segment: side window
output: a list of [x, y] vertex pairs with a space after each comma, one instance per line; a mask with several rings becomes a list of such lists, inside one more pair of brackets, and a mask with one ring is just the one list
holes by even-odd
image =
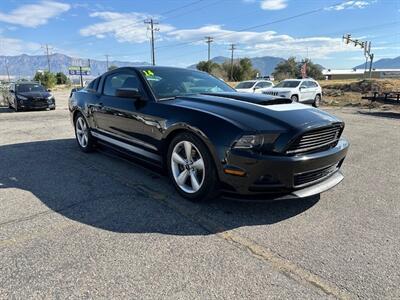
[[318, 87], [318, 84], [315, 82], [310, 82], [312, 87]]
[[116, 90], [120, 88], [135, 88], [139, 90], [139, 91], [143, 91], [139, 80], [136, 74], [120, 73], [115, 73], [106, 77], [104, 85], [103, 94], [105, 95], [112, 96], [116, 96]]
[[264, 88], [269, 86], [267, 82], [259, 82], [256, 86], [260, 88]]
[[92, 90], [95, 88], [93, 88], [95, 80], [93, 80], [87, 85], [86, 89], [88, 90]]
[[302, 88], [308, 88], [307, 81], [303, 81], [300, 86]]

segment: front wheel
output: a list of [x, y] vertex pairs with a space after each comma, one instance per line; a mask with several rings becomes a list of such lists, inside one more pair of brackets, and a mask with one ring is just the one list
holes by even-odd
[[297, 95], [293, 95], [292, 97], [291, 95], [291, 100], [294, 102], [298, 102], [299, 100]]
[[182, 133], [175, 137], [169, 145], [167, 160], [169, 175], [177, 191], [185, 198], [196, 202], [213, 198], [217, 195], [217, 172], [208, 149], [200, 139], [191, 133]]
[[318, 107], [320, 106], [321, 98], [321, 97], [318, 93], [315, 97], [313, 104], [314, 107]]
[[81, 150], [85, 152], [89, 152], [93, 151], [95, 143], [95, 141], [90, 132], [89, 127], [85, 119], [82, 114], [79, 114], [75, 119], [75, 131], [76, 139]]

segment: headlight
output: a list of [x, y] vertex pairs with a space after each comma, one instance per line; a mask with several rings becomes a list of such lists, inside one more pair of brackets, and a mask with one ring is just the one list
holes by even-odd
[[47, 100], [53, 100], [53, 96], [51, 96], [53, 95], [49, 96], [48, 95]]
[[243, 135], [233, 146], [233, 148], [238, 149], [260, 149], [264, 147], [265, 146], [273, 144], [277, 138], [278, 138], [279, 134], [271, 133], [273, 134], [269, 134], [247, 135]]
[[24, 96], [20, 95], [17, 95], [17, 99], [20, 100], [28, 100], [28, 98]]

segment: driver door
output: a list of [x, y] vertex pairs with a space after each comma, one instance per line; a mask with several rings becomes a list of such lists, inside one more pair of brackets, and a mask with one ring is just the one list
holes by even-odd
[[[145, 134], [146, 129], [142, 121], [143, 117], [142, 109], [146, 102], [147, 96], [144, 91], [142, 84], [136, 72], [127, 70], [128, 71], [118, 71], [110, 74], [104, 79], [102, 88], [97, 105], [93, 112], [93, 117], [96, 129], [102, 134], [131, 142], [138, 142], [139, 136]], [[141, 94], [141, 103], [139, 106], [137, 100], [129, 98], [117, 97], [117, 90], [120, 88], [133, 88], [138, 89]]]

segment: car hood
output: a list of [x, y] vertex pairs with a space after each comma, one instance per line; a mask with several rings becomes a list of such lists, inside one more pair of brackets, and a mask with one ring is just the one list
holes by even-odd
[[19, 92], [16, 94], [29, 98], [46, 98], [48, 97], [52, 95], [48, 92]]
[[267, 96], [268, 95], [230, 92], [232, 93], [211, 93], [188, 96], [181, 96], [169, 101], [170, 105], [178, 106], [202, 111], [216, 115], [240, 126], [243, 130], [254, 131], [313, 128], [327, 125], [340, 122], [341, 120], [325, 112], [315, 108], [298, 103], [294, 103], [289, 99]]
[[245, 91], [253, 91], [253, 88], [236, 88], [236, 89], [238, 92]]
[[269, 91], [282, 92], [289, 92], [294, 90], [297, 88], [272, 88], [270, 89], [269, 90]]

